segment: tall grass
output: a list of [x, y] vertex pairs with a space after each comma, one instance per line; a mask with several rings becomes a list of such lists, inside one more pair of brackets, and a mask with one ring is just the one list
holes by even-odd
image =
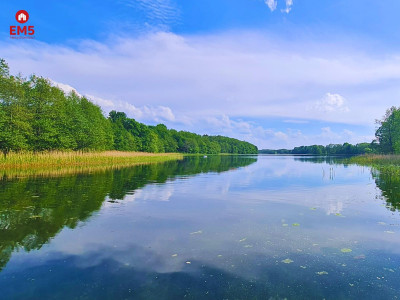
[[88, 169], [90, 170], [123, 167], [140, 164], [165, 162], [165, 161], [182, 159], [183, 155], [176, 153], [154, 153], [132, 152], [109, 151], [103, 152], [44, 152], [38, 153], [28, 152], [10, 153], [5, 157], [1, 155], [0, 162], [0, 171], [4, 173], [11, 173], [15, 174], [22, 173], [34, 173], [41, 172], [46, 173], [73, 172], [73, 170], [79, 170]]
[[371, 166], [383, 173], [389, 173], [395, 175], [400, 175], [400, 155], [363, 155], [359, 156], [351, 157], [348, 161], [349, 163], [353, 163], [367, 166]]

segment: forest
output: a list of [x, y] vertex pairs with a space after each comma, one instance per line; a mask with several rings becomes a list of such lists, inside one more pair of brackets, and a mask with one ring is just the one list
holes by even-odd
[[6, 156], [9, 152], [30, 151], [38, 152], [45, 151], [103, 151], [108, 150], [135, 151], [159, 153], [170, 152], [214, 154], [222, 153], [245, 154], [254, 154], [258, 152], [257, 147], [250, 143], [222, 136], [215, 136], [201, 135], [185, 131], [177, 131], [173, 129], [169, 129], [163, 124], [149, 126], [130, 118], [123, 112], [111, 111], [108, 117], [104, 116], [101, 108], [93, 103], [88, 99], [73, 92], [66, 94], [60, 88], [53, 86], [48, 79], [34, 75], [28, 78], [10, 75], [9, 67], [4, 59], [0, 59], [0, 150]]
[[260, 154], [279, 154], [302, 155], [339, 155], [354, 155], [375, 153], [379, 153], [378, 145], [375, 140], [371, 143], [361, 143], [354, 145], [348, 143], [340, 144], [330, 144], [326, 146], [320, 145], [301, 146], [291, 149], [277, 149], [279, 150], [264, 149], [259, 151]]

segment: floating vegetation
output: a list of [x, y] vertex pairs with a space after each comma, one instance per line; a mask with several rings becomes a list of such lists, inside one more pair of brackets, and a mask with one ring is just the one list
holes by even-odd
[[222, 257], [222, 255], [220, 254], [218, 255], [216, 256], [218, 257]]
[[395, 271], [393, 269], [389, 268], [383, 268], [384, 270], [394, 273]]
[[179, 255], [177, 254], [174, 254], [170, 256], [174, 257], [177, 257]]
[[253, 246], [254, 245], [250, 245], [248, 244], [243, 247], [248, 248], [252, 248]]
[[287, 264], [293, 263], [294, 261], [288, 258], [283, 260], [280, 262]]
[[321, 272], [316, 272], [317, 275], [328, 275], [328, 272], [326, 271], [319, 271]]
[[300, 266], [300, 268], [304, 269], [308, 268], [305, 266]]
[[301, 225], [298, 223], [293, 223], [292, 226], [297, 227]]
[[352, 252], [352, 249], [348, 248], [342, 248], [341, 251], [343, 253], [347, 253]]
[[186, 264], [191, 264], [191, 262], [190, 261], [186, 261]]
[[394, 234], [396, 232], [390, 231], [384, 231], [385, 233], [390, 234]]
[[201, 234], [202, 234], [202, 230], [201, 230], [194, 232], [190, 233], [190, 235]]
[[335, 213], [335, 216], [341, 216], [343, 215], [339, 213]]
[[239, 240], [239, 242], [243, 242], [247, 240], [247, 238], [242, 238], [244, 239]]
[[290, 226], [289, 225], [285, 223], [281, 225], [283, 226], [284, 227]]

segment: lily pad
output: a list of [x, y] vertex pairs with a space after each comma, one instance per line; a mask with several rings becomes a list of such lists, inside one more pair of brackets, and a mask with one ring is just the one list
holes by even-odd
[[326, 271], [319, 271], [321, 272], [316, 272], [317, 275], [328, 275], [328, 272]]
[[352, 249], [348, 248], [342, 248], [341, 251], [343, 253], [347, 253], [352, 252]]
[[283, 260], [280, 262], [287, 264], [293, 263], [294, 261], [288, 258]]

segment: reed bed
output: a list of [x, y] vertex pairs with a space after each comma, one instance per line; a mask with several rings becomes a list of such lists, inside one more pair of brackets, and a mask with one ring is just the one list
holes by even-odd
[[349, 159], [349, 163], [353, 163], [367, 166], [371, 166], [377, 170], [382, 173], [387, 173], [395, 175], [400, 175], [400, 155], [396, 155], [364, 155], [352, 157]]
[[109, 151], [103, 152], [44, 152], [36, 153], [28, 152], [10, 153], [5, 157], [1, 155], [0, 162], [0, 171], [9, 174], [16, 174], [20, 173], [24, 174], [43, 173], [76, 173], [76, 171], [91, 170], [99, 170], [124, 167], [140, 164], [157, 163], [173, 160], [178, 160], [183, 158], [183, 154], [173, 153], [154, 153], [132, 152]]

